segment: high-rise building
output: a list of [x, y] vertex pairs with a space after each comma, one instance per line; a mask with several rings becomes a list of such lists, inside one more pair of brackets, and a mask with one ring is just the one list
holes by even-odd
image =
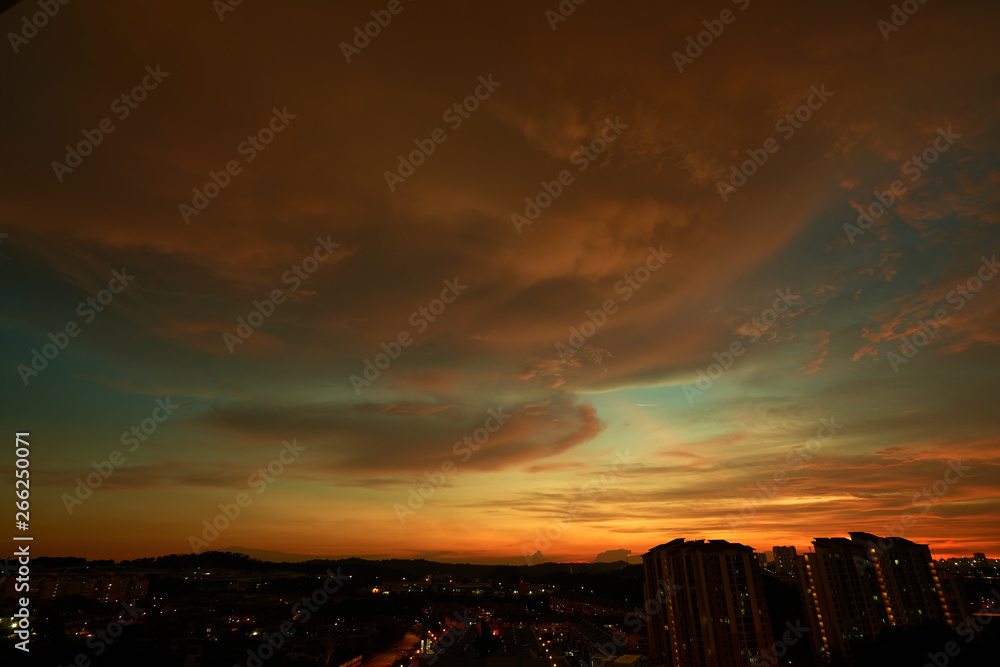
[[773, 558], [775, 566], [775, 570], [779, 573], [790, 573], [794, 568], [797, 554], [795, 546], [774, 546], [772, 549]]
[[679, 538], [654, 548], [644, 555], [646, 609], [656, 611], [648, 622], [650, 658], [652, 662], [675, 667], [748, 667], [755, 664], [774, 643], [763, 589], [760, 566], [751, 547], [722, 540], [703, 540], [689, 541]]
[[850, 532], [851, 539], [865, 547], [868, 552], [868, 557], [877, 574], [888, 616], [892, 625], [917, 626], [933, 621], [944, 622], [953, 627], [962, 620], [961, 610], [953, 609], [955, 603], [942, 581], [946, 574], [938, 572], [928, 546], [914, 543], [900, 537], [881, 538], [872, 534], [860, 532]]
[[813, 540], [814, 551], [798, 557], [797, 570], [810, 627], [809, 637], [815, 653], [826, 661], [838, 655], [847, 661], [851, 661], [851, 644], [860, 639], [877, 637], [890, 622], [881, 599], [879, 582], [873, 567], [867, 567], [867, 551], [863, 546], [845, 538], [817, 538]]
[[888, 626], [918, 627], [926, 623], [941, 622], [955, 627], [956, 619], [960, 620], [963, 594], [948, 573], [938, 570], [931, 557], [929, 548], [898, 537], [884, 538], [861, 532], [851, 532], [851, 538], [818, 538], [813, 541], [814, 553], [805, 553], [797, 559], [798, 576], [803, 592], [805, 608], [810, 611], [810, 634], [815, 652], [826, 659], [839, 654], [850, 664], [852, 657], [852, 644], [859, 640], [876, 638]]

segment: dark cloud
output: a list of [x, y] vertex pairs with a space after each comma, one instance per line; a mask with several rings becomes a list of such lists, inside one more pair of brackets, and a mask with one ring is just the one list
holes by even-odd
[[627, 560], [628, 555], [631, 554], [631, 550], [625, 549], [617, 549], [613, 550], [609, 550], [599, 553], [594, 562], [614, 562]]

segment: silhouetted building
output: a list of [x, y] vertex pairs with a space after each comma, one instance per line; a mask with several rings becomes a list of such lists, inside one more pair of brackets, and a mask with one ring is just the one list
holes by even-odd
[[918, 626], [931, 621], [944, 622], [953, 627], [962, 620], [962, 610], [955, 607], [957, 600], [951, 599], [950, 591], [941, 580], [949, 575], [943, 572], [939, 574], [927, 545], [916, 544], [900, 537], [884, 538], [861, 532], [850, 532], [851, 539], [867, 548], [869, 560], [874, 567], [879, 581], [883, 600], [891, 624], [901, 626]]
[[747, 667], [754, 664], [773, 643], [759, 565], [752, 547], [720, 540], [686, 541], [680, 538], [654, 548], [644, 555], [646, 609], [658, 609], [648, 622], [650, 661], [676, 667]]
[[817, 538], [813, 540], [814, 552], [798, 556], [797, 569], [802, 588], [804, 609], [809, 610], [810, 639], [815, 653], [827, 661], [836, 654], [851, 660], [851, 644], [860, 639], [877, 637], [890, 621], [880, 597], [880, 586], [873, 567], [866, 567], [868, 555], [865, 547], [845, 538]]
[[852, 644], [860, 640], [876, 639], [887, 626], [918, 627], [930, 622], [943, 622], [954, 628], [964, 606], [961, 589], [949, 573], [938, 571], [931, 557], [929, 548], [898, 537], [884, 538], [861, 532], [851, 532], [851, 538], [818, 538], [813, 541], [815, 553], [807, 553], [797, 559], [798, 578], [802, 586], [805, 608], [809, 610], [810, 634], [815, 652], [825, 660], [840, 654], [849, 664], [852, 660]]
[[773, 546], [772, 551], [775, 567], [775, 571], [779, 573], [790, 573], [794, 568], [797, 554], [795, 546]]

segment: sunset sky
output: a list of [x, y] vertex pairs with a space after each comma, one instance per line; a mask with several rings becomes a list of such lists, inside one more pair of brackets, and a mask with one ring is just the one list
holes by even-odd
[[[986, 2], [926, 2], [894, 30], [891, 2], [582, 3], [567, 17], [545, 2], [243, 3], [225, 12], [200, 2], [68, 3], [29, 39], [14, 39], [38, 4], [24, 1], [0, 15], [4, 142], [0, 194], [0, 348], [5, 432], [30, 431], [34, 554], [122, 559], [192, 551], [190, 539], [242, 492], [251, 500], [210, 545], [336, 556], [395, 556], [450, 560], [594, 560], [601, 551], [629, 550], [633, 557], [675, 537], [726, 539], [763, 549], [861, 530], [930, 544], [935, 555], [1000, 554], [1000, 443], [997, 395], [1000, 348], [1000, 124], [999, 7]], [[72, 320], [80, 329], [39, 373], [26, 372], [39, 351]], [[244, 341], [237, 323], [278, 290], [281, 302]], [[867, 230], [850, 227], [897, 179], [903, 186]], [[78, 484], [114, 455], [119, 462], [87, 499], [73, 504]], [[99, 312], [84, 304], [109, 286], [115, 271], [135, 277]], [[363, 383], [366, 364], [402, 337], [398, 357]], [[366, 42], [356, 36], [374, 12], [392, 19]], [[166, 418], [131, 451], [125, 431]], [[3, 494], [13, 488], [13, 447], [0, 461]], [[73, 168], [66, 149], [88, 139], [101, 139]], [[255, 475], [296, 442], [270, 483]], [[730, 188], [732, 169], [757, 155], [744, 184]], [[212, 172], [226, 185], [211, 200], [198, 199]], [[411, 174], [399, 158], [433, 145]], [[935, 333], [914, 353], [903, 343], [922, 329]], [[141, 102], [120, 99], [145, 81]], [[722, 374], [710, 366], [741, 349]]]

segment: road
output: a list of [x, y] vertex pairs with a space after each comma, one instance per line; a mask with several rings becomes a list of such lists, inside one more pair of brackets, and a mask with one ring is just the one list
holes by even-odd
[[363, 666], [365, 667], [390, 667], [395, 661], [397, 654], [401, 651], [406, 650], [418, 645], [419, 639], [417, 635], [413, 633], [407, 633], [401, 642], [399, 647], [392, 648], [382, 653], [375, 656]]

